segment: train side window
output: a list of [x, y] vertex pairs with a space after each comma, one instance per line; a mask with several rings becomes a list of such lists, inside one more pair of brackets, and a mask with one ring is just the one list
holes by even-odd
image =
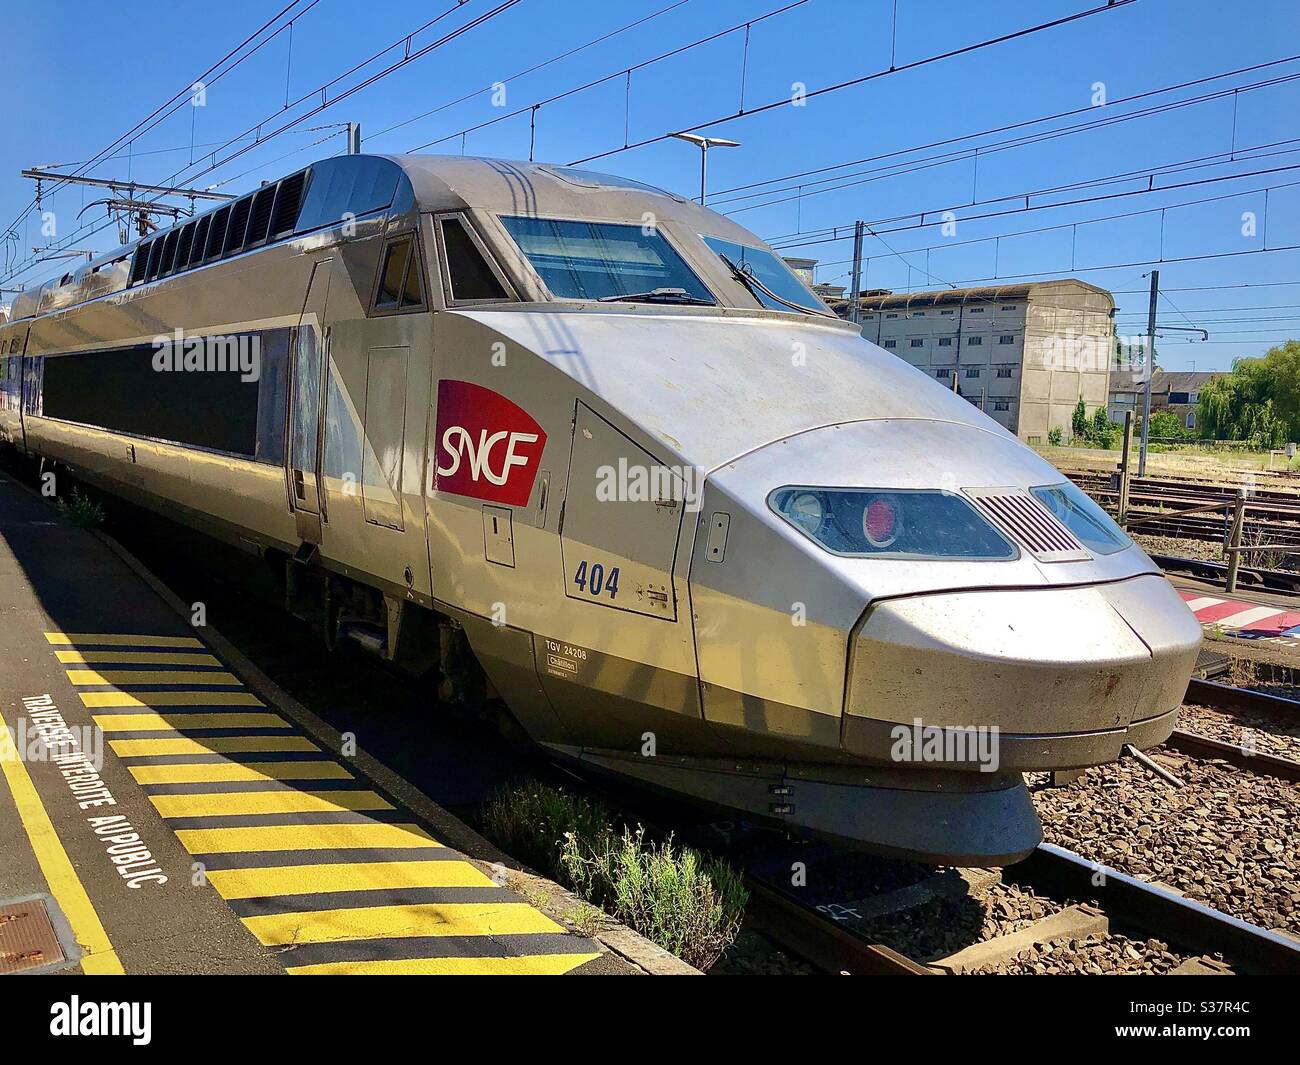
[[425, 305], [424, 290], [418, 242], [411, 236], [404, 236], [389, 243], [385, 249], [373, 305], [375, 312], [413, 311], [423, 309]]
[[374, 304], [376, 309], [396, 309], [401, 292], [410, 245], [410, 239], [403, 239], [389, 244], [385, 250], [384, 260], [380, 273], [379, 289]]
[[422, 308], [425, 304], [418, 249], [418, 245], [412, 242], [407, 264], [406, 275], [400, 303], [400, 309], [405, 310]]
[[445, 269], [449, 303], [465, 303], [503, 301], [511, 298], [474, 236], [460, 217], [448, 216], [438, 219]]

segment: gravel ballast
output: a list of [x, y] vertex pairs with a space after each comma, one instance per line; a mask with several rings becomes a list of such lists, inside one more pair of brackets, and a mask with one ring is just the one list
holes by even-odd
[[1171, 787], [1133, 759], [1090, 769], [1080, 781], [1055, 789], [1043, 773], [1027, 777], [1047, 840], [1135, 877], [1161, 882], [1200, 902], [1269, 929], [1300, 934], [1300, 853], [1295, 826], [1300, 822], [1300, 789], [1293, 783], [1236, 769], [1224, 762], [1194, 759], [1164, 749], [1148, 752], [1185, 782], [1182, 788]]
[[1276, 713], [1226, 709], [1186, 704], [1180, 708], [1176, 721], [1176, 728], [1239, 746], [1253, 746], [1258, 752], [1300, 761], [1300, 717], [1293, 723], [1282, 721]]

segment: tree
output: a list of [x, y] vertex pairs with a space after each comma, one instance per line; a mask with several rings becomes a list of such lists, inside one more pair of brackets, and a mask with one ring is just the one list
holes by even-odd
[[1088, 421], [1085, 402], [1082, 397], [1080, 397], [1072, 415], [1072, 432], [1075, 437], [1086, 437], [1088, 428]]
[[1152, 413], [1149, 431], [1149, 436], [1157, 438], [1181, 440], [1190, 439], [1191, 435], [1185, 428], [1181, 419], [1175, 414], [1166, 410]]
[[1116, 428], [1110, 419], [1104, 405], [1095, 411], [1090, 425], [1086, 428], [1085, 435], [1094, 446], [1108, 449], [1113, 446]]
[[1259, 449], [1279, 448], [1286, 441], [1300, 439], [1300, 341], [1292, 340], [1267, 352], [1263, 357], [1236, 360], [1231, 373], [1210, 382], [1200, 389], [1200, 431], [1206, 438], [1248, 441]]

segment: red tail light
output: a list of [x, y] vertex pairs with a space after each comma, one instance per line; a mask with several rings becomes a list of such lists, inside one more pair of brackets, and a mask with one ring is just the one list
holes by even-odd
[[870, 501], [863, 511], [862, 521], [864, 534], [867, 540], [873, 547], [882, 548], [890, 546], [896, 538], [897, 534], [896, 530], [897, 520], [894, 506], [889, 501], [878, 498]]

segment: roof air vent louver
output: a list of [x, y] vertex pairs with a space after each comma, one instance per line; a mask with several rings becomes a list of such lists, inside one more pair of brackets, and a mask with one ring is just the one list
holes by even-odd
[[1082, 561], [1092, 558], [1079, 540], [1030, 494], [1013, 488], [990, 488], [986, 489], [964, 489], [965, 493], [993, 523], [1011, 535], [1037, 559], [1044, 562]]
[[150, 243], [142, 243], [137, 245], [132, 261], [130, 283], [135, 284], [143, 280], [148, 266]]
[[193, 238], [195, 231], [195, 223], [188, 223], [179, 232], [176, 255], [173, 265], [173, 272], [178, 272], [188, 268]]
[[267, 238], [277, 186], [272, 184], [260, 188], [253, 198], [245, 247], [251, 247], [263, 243]]
[[228, 225], [222, 253], [223, 257], [237, 254], [243, 249], [246, 230], [252, 202], [252, 196], [237, 201], [233, 206]]
[[309, 171], [305, 170], [289, 176], [281, 181], [270, 228], [270, 239], [275, 239], [293, 232], [301, 209]]
[[213, 214], [207, 246], [206, 258], [211, 259], [217, 258], [221, 255], [230, 214], [232, 209], [229, 204], [220, 208]]
[[178, 236], [178, 231], [170, 230], [163, 239], [163, 249], [158, 271], [160, 277], [170, 272], [174, 263]]
[[196, 266], [202, 262], [205, 256], [207, 240], [212, 217], [210, 213], [203, 216], [198, 220], [191, 251], [190, 266]]

